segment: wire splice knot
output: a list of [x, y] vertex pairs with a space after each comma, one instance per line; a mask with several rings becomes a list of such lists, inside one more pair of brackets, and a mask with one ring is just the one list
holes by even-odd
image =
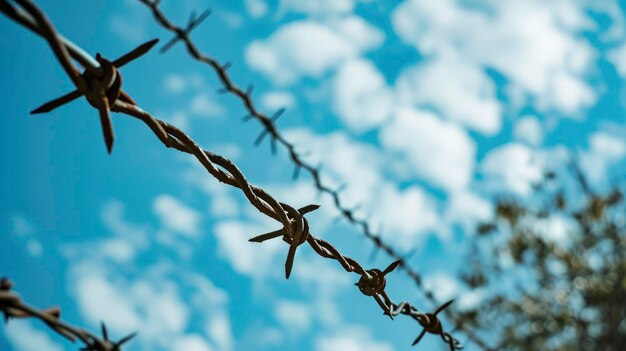
[[306, 242], [310, 235], [309, 226], [308, 222], [304, 215], [319, 208], [319, 205], [308, 205], [297, 210], [286, 204], [280, 203], [281, 206], [285, 211], [289, 220], [284, 227], [278, 230], [260, 235], [248, 240], [251, 242], [256, 242], [260, 243], [270, 239], [282, 236], [283, 241], [290, 245], [285, 264], [285, 273], [287, 280], [291, 273], [296, 251], [299, 246]]

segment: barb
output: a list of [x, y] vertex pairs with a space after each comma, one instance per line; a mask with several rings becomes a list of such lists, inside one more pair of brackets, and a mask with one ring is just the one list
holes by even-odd
[[117, 341], [113, 341], [109, 339], [107, 329], [104, 323], [101, 324], [102, 334], [101, 338], [83, 329], [71, 326], [60, 319], [61, 315], [61, 309], [57, 307], [53, 307], [42, 310], [37, 309], [23, 302], [20, 296], [16, 293], [12, 291], [13, 283], [7, 277], [0, 279], [0, 310], [3, 314], [5, 323], [8, 323], [11, 318], [33, 318], [38, 319], [44, 323], [54, 331], [68, 340], [73, 343], [78, 339], [85, 345], [81, 350], [90, 351], [121, 351], [122, 346], [136, 336], [135, 332]]
[[[285, 275], [289, 277], [297, 248], [305, 242], [320, 256], [337, 261], [346, 272], [354, 272], [360, 276], [358, 286], [366, 295], [374, 296], [384, 313], [391, 317], [401, 314], [408, 316], [416, 321], [429, 333], [440, 335], [452, 350], [461, 348], [460, 343], [442, 329], [437, 313], [449, 305], [449, 302], [433, 313], [421, 313], [407, 302], [396, 304], [390, 299], [384, 290], [386, 284], [384, 276], [402, 263], [395, 262], [382, 272], [376, 269], [366, 270], [355, 260], [340, 253], [334, 246], [310, 233], [308, 222], [304, 215], [318, 208], [318, 205], [310, 205], [297, 210], [290, 206], [279, 202], [264, 190], [249, 183], [242, 172], [230, 160], [201, 148], [187, 135], [175, 126], [154, 117], [142, 109], [126, 93], [124, 98], [110, 99], [110, 105], [107, 95], [113, 89], [121, 92], [121, 78], [117, 84], [111, 76], [116, 75], [114, 62], [127, 61], [140, 55], [136, 50], [115, 61], [108, 61], [99, 55], [95, 58], [102, 66], [104, 72], [103, 76], [86, 76], [90, 79], [87, 85], [85, 75], [78, 75], [64, 45], [52, 25], [38, 7], [28, 0], [15, 1], [36, 20], [37, 31], [49, 44], [79, 92], [87, 97], [88, 101], [98, 98], [102, 102], [90, 104], [102, 113], [104, 106], [107, 111], [125, 114], [143, 121], [166, 147], [194, 155], [211, 176], [221, 182], [240, 189], [250, 204], [267, 216], [282, 224], [282, 229], [250, 239], [259, 242], [281, 236], [290, 246], [285, 265]], [[6, 0], [0, 0], [0, 10], [11, 18], [10, 14], [18, 11]], [[103, 351], [94, 340], [86, 339], [87, 350]], [[103, 327], [104, 343], [120, 346], [122, 342], [111, 343]], [[181, 40], [187, 39], [187, 34], [183, 34]], [[277, 135], [275, 129], [269, 133]], [[123, 338], [124, 343], [130, 338]]]
[[[256, 147], [269, 135], [272, 154], [276, 153], [277, 144], [279, 144], [286, 150], [291, 161], [295, 165], [292, 179], [297, 179], [303, 168], [312, 178], [315, 186], [319, 191], [330, 195], [336, 208], [349, 223], [358, 227], [364, 235], [374, 244], [376, 248], [383, 251], [391, 258], [399, 262], [399, 268], [405, 272], [424, 295], [435, 306], [440, 304], [433, 293], [423, 285], [421, 275], [408, 264], [408, 260], [400, 253], [373, 231], [370, 224], [364, 219], [356, 217], [356, 208], [349, 208], [341, 201], [340, 193], [343, 189], [333, 189], [322, 182], [320, 168], [303, 160], [304, 155], [296, 151], [295, 145], [286, 140], [275, 125], [276, 120], [284, 114], [285, 109], [281, 108], [270, 117], [257, 109], [251, 96], [252, 91], [251, 86], [244, 90], [233, 82], [226, 71], [233, 65], [229, 62], [222, 65], [219, 61], [200, 52], [190, 36], [191, 31], [198, 25], [191, 26], [191, 19], [185, 30], [171, 22], [160, 8], [160, 1], [152, 0], [138, 0], [150, 9], [157, 23], [177, 36], [160, 50], [163, 52], [171, 48], [176, 42], [180, 41], [184, 43], [187, 51], [194, 59], [212, 68], [218, 77], [222, 85], [219, 93], [229, 93], [235, 96], [242, 102], [248, 113], [243, 119], [244, 123], [255, 118], [264, 128], [254, 142]], [[464, 327], [457, 316], [449, 310], [445, 310], [446, 316], [455, 322], [456, 327], [462, 330], [473, 342], [486, 351], [494, 350], [470, 329]]]

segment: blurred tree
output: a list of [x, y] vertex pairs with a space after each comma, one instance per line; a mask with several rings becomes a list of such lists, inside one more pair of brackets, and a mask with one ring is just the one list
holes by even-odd
[[[606, 192], [593, 192], [577, 166], [573, 164], [564, 174], [547, 173], [541, 183], [536, 185], [531, 201], [502, 199], [497, 202], [494, 221], [479, 225], [471, 244], [468, 262], [460, 277], [474, 292], [480, 301], [462, 313], [463, 322], [468, 327], [489, 335], [496, 350], [626, 350], [626, 213], [623, 199], [624, 191], [618, 186], [613, 186]], [[578, 191], [566, 188], [567, 181], [575, 186]]]

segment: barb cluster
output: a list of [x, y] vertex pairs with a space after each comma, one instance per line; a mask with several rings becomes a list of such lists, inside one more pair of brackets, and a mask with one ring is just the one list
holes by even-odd
[[[310, 233], [308, 222], [304, 215], [318, 208], [316, 204], [297, 209], [279, 202], [264, 190], [249, 183], [242, 172], [230, 160], [201, 148], [186, 134], [176, 127], [153, 116], [139, 107], [121, 88], [121, 79], [116, 68], [148, 51], [157, 41], [150, 41], [117, 60], [109, 61], [98, 55], [95, 60], [78, 47], [59, 35], [40, 9], [29, 0], [15, 0], [20, 8], [5, 0], [0, 0], [0, 12], [43, 37], [51, 47], [56, 57], [76, 87], [76, 91], [72, 96], [85, 96], [88, 102], [100, 112], [101, 120], [109, 118], [109, 111], [126, 114], [144, 122], [166, 147], [194, 155], [208, 173], [221, 182], [240, 189], [250, 204], [262, 213], [280, 223], [281, 229], [255, 237], [251, 241], [259, 242], [281, 236], [290, 246], [285, 265], [285, 275], [289, 277], [297, 248], [306, 242], [319, 256], [337, 261], [348, 272], [359, 274], [358, 288], [367, 296], [373, 296], [385, 314], [391, 317], [403, 314], [417, 321], [424, 329], [415, 341], [416, 344], [425, 333], [440, 335], [452, 350], [461, 348], [461, 344], [442, 328], [437, 314], [451, 304], [452, 300], [444, 304], [434, 313], [422, 313], [407, 302], [394, 303], [385, 292], [385, 275], [403, 263], [395, 262], [383, 271], [375, 269], [366, 270], [355, 260], [340, 253], [334, 246]], [[104, 340], [85, 338], [86, 350], [113, 351], [130, 338], [125, 338], [116, 343], [108, 341], [106, 330], [103, 326]], [[40, 108], [36, 112], [57, 107], [71, 100], [58, 98]], [[272, 123], [268, 129], [274, 140], [285, 142], [276, 131]], [[178, 36], [183, 41], [194, 26], [190, 25], [187, 30], [178, 30]], [[86, 72], [79, 75], [72, 59], [84, 66]], [[102, 123], [109, 152], [112, 144], [112, 127], [109, 144], [107, 137], [108, 130]], [[246, 102], [252, 106], [249, 93], [239, 92]], [[199, 23], [199, 19], [194, 17], [194, 23]], [[157, 9], [158, 3], [151, 3]], [[296, 155], [291, 145], [291, 152]]]
[[7, 277], [0, 279], [0, 311], [3, 315], [6, 324], [12, 318], [32, 318], [39, 319], [57, 333], [72, 342], [79, 340], [85, 345], [81, 350], [88, 351], [121, 351], [122, 346], [136, 336], [135, 332], [117, 341], [109, 340], [108, 332], [104, 323], [101, 324], [102, 334], [101, 338], [83, 329], [71, 326], [61, 320], [61, 308], [55, 307], [39, 310], [23, 302], [20, 296], [16, 293], [12, 291], [13, 284]]
[[[260, 145], [265, 138], [269, 136], [272, 153], [276, 153], [278, 143], [287, 151], [289, 158], [295, 166], [293, 174], [293, 179], [297, 179], [302, 169], [312, 177], [315, 186], [319, 191], [330, 195], [335, 206], [343, 218], [360, 229], [363, 235], [373, 243], [376, 250], [381, 250], [398, 262], [398, 267], [406, 273], [432, 304], [436, 306], [440, 304], [433, 293], [423, 285], [421, 275], [409, 265], [407, 256], [400, 253], [384, 240], [380, 235], [375, 233], [367, 220], [356, 216], [356, 208], [349, 208], [345, 206], [340, 196], [341, 192], [346, 189], [347, 184], [340, 185], [337, 189], [333, 189], [323, 182], [321, 176], [321, 167], [305, 162], [302, 154], [298, 153], [294, 144], [286, 140], [274, 123], [286, 112], [284, 108], [279, 109], [273, 115], [269, 116], [258, 110], [252, 98], [253, 86], [249, 85], [245, 90], [235, 84], [230, 77], [227, 71], [233, 65], [229, 62], [222, 64], [217, 60], [201, 52], [191, 38], [190, 34], [211, 12], [206, 9], [199, 18], [193, 12], [185, 28], [176, 25], [167, 17], [159, 7], [161, 0], [138, 0], [150, 9], [157, 23], [175, 35], [160, 51], [163, 53], [170, 49], [178, 42], [182, 42], [192, 58], [212, 68], [216, 74], [222, 86], [218, 92], [232, 94], [241, 101], [248, 113], [242, 120], [246, 122], [255, 119], [262, 125], [263, 129], [254, 142], [256, 146]], [[486, 351], [493, 349], [470, 329], [466, 328], [455, 314], [449, 310], [445, 310], [447, 317], [455, 321], [456, 327], [462, 329], [471, 340]]]

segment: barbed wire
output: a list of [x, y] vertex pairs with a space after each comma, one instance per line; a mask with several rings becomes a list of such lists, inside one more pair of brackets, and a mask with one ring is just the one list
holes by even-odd
[[[31, 113], [38, 113], [52, 110], [80, 96], [85, 96], [90, 105], [98, 110], [103, 130], [107, 151], [111, 153], [113, 141], [113, 130], [109, 114], [113, 112], [125, 114], [143, 121], [166, 147], [194, 155], [211, 176], [221, 182], [240, 189], [250, 204], [262, 213], [280, 223], [281, 229], [254, 237], [249, 241], [258, 242], [280, 237], [290, 246], [285, 265], [285, 276], [289, 278], [297, 249], [305, 242], [320, 256], [337, 261], [346, 272], [353, 272], [360, 276], [357, 285], [364, 295], [373, 297], [385, 314], [392, 318], [400, 314], [408, 316], [419, 323], [423, 329], [413, 344], [419, 342], [425, 333], [437, 334], [453, 350], [462, 348], [460, 342], [444, 331], [437, 314], [450, 305], [452, 301], [446, 302], [433, 313], [423, 313], [406, 301], [395, 304], [385, 292], [386, 276], [403, 262], [397, 260], [383, 271], [363, 268], [357, 261], [340, 253], [334, 246], [310, 233], [308, 222], [304, 215], [317, 209], [318, 205], [310, 205], [297, 209], [277, 200], [264, 190], [249, 183], [237, 166], [226, 158], [201, 148], [186, 134], [175, 126], [156, 118], [142, 109], [137, 104], [121, 87], [122, 78], [118, 68], [144, 54], [156, 44], [156, 39], [145, 43], [116, 60], [110, 61], [98, 54], [94, 60], [83, 50], [68, 49], [69, 41], [60, 36], [42, 11], [31, 0], [12, 0], [22, 8], [17, 7], [7, 0], [0, 0], [0, 12], [44, 38], [51, 48], [55, 56], [75, 86], [76, 90], [41, 106]], [[84, 340], [77, 335], [88, 346], [87, 350], [110, 351], [114, 349], [93, 349], [97, 342], [84, 334]], [[50, 317], [33, 310], [27, 313], [39, 318], [46, 317], [43, 321], [51, 321]], [[21, 306], [12, 295], [6, 298], [11, 303], [9, 307]], [[85, 70], [81, 75], [72, 62], [73, 57]], [[62, 334], [69, 329], [62, 327], [52, 329]], [[122, 342], [113, 343], [118, 351]], [[103, 326], [103, 334], [107, 340], [106, 330]], [[127, 342], [131, 336], [122, 340]]]
[[[304, 161], [303, 155], [297, 152], [295, 144], [288, 141], [280, 132], [276, 126], [276, 122], [285, 112], [284, 108], [279, 109], [271, 117], [258, 110], [252, 97], [253, 85], [249, 85], [245, 90], [234, 83], [227, 72], [233, 63], [228, 62], [224, 64], [200, 51], [190, 36], [192, 31], [198, 27], [208, 16], [211, 12], [205, 9], [199, 17], [193, 11], [185, 28], [178, 26], [171, 21], [160, 8], [161, 0], [137, 0], [149, 8], [158, 24], [175, 35], [169, 42], [160, 49], [160, 53], [165, 53], [178, 42], [182, 42], [185, 46], [187, 52], [192, 58], [211, 67], [222, 85], [220, 92], [236, 96], [243, 104], [248, 113], [243, 119], [246, 122], [254, 118], [262, 125], [263, 130], [253, 143], [257, 146], [269, 135], [272, 154], [276, 153], [277, 143], [286, 149], [289, 158], [295, 166], [293, 178], [297, 178], [302, 168], [312, 177], [316, 189], [331, 196], [333, 203], [341, 216], [351, 224], [357, 226], [365, 237], [371, 241], [377, 250], [381, 250], [393, 259], [400, 262], [398, 267], [406, 273], [426, 298], [435, 306], [441, 305], [432, 291], [424, 286], [421, 274], [414, 269], [408, 264], [407, 255], [402, 255], [380, 236], [374, 232], [369, 222], [365, 219], [356, 217], [356, 208], [348, 208], [341, 200], [340, 194], [349, 185], [345, 183], [336, 189], [332, 189], [321, 180], [321, 167]], [[486, 351], [494, 350], [472, 330], [465, 327], [458, 316], [449, 309], [443, 313], [454, 322], [456, 327], [464, 332], [470, 340]]]
[[89, 351], [120, 351], [122, 345], [126, 343], [136, 336], [137, 333], [133, 333], [126, 336], [117, 341], [109, 340], [108, 331], [106, 326], [103, 322], [101, 325], [102, 338], [83, 329], [72, 326], [64, 322], [60, 319], [61, 313], [61, 309], [57, 307], [53, 307], [45, 309], [38, 309], [29, 305], [22, 301], [21, 297], [16, 292], [12, 291], [13, 283], [5, 277], [0, 280], [0, 308], [6, 324], [12, 318], [33, 318], [38, 319], [44, 323], [57, 333], [73, 343], [78, 339], [83, 342], [85, 346], [80, 350]]

